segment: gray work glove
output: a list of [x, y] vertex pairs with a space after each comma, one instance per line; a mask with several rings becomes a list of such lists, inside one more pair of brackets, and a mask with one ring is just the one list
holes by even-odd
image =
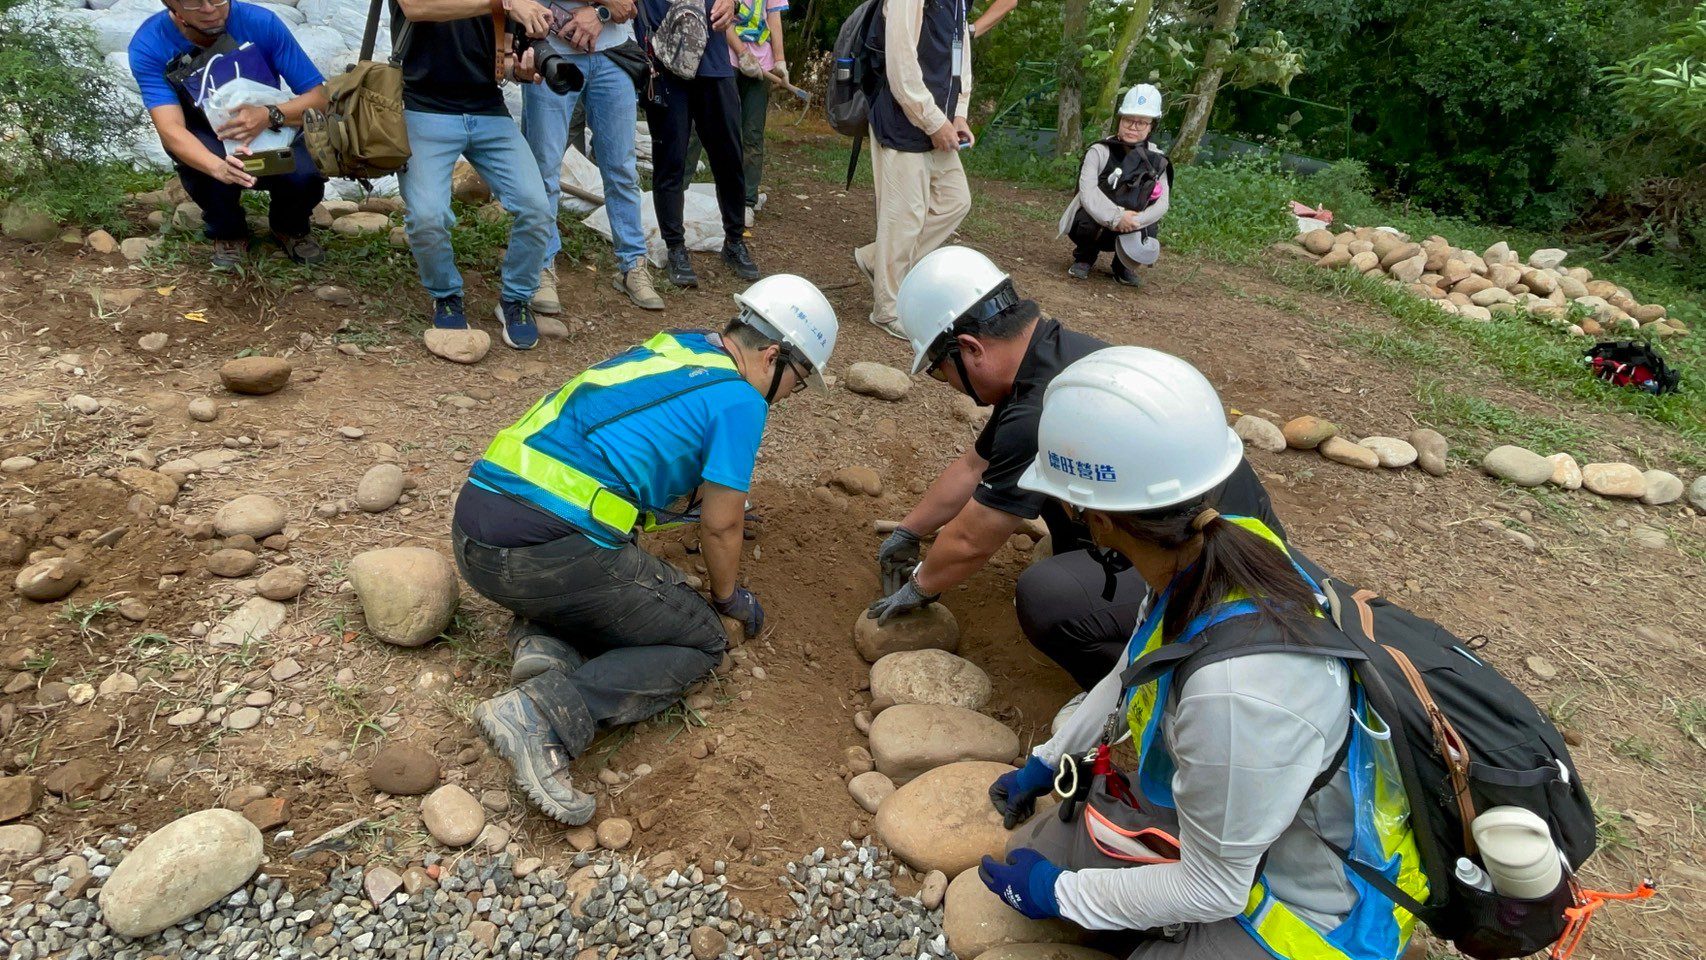
[[881, 589], [885, 595], [896, 593], [919, 563], [921, 539], [918, 535], [902, 527], [897, 527], [882, 544], [879, 550], [878, 559], [881, 577]]
[[939, 599], [939, 595], [924, 595], [919, 588], [914, 577], [909, 575], [898, 589], [872, 604], [867, 610], [867, 614], [878, 621], [879, 626], [885, 625], [892, 619], [905, 615]]

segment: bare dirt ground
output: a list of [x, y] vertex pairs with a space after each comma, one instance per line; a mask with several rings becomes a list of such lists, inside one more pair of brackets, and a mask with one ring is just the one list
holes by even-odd
[[[520, 355], [497, 345], [482, 363], [462, 368], [431, 357], [416, 338], [425, 295], [378, 268], [350, 306], [322, 302], [305, 286], [210, 278], [193, 266], [136, 266], [69, 247], [28, 248], [0, 245], [0, 457], [30, 455], [39, 465], [0, 477], [1, 528], [29, 551], [82, 556], [88, 579], [66, 600], [40, 605], [7, 594], [0, 621], [0, 767], [47, 778], [73, 764], [90, 792], [46, 800], [30, 820], [48, 831], [50, 849], [89, 842], [129, 824], [145, 830], [253, 787], [290, 801], [289, 838], [269, 836], [270, 872], [312, 885], [337, 855], [287, 856], [310, 837], [361, 814], [375, 819], [354, 859], [381, 858], [400, 867], [429, 846], [413, 799], [376, 798], [364, 771], [377, 744], [401, 740], [430, 750], [473, 793], [508, 791], [508, 769], [483, 749], [466, 711], [504, 686], [503, 613], [468, 590], [449, 639], [419, 650], [392, 649], [366, 636], [342, 566], [360, 551], [420, 544], [448, 553], [451, 498], [490, 435], [579, 369], [666, 326], [713, 326], [732, 316], [737, 281], [701, 254], [702, 288], [668, 292], [669, 314], [644, 314], [610, 290], [607, 254], [561, 267], [569, 337]], [[1583, 955], [1628, 958], [1704, 956], [1694, 912], [1706, 906], [1705, 667], [1703, 663], [1705, 522], [1690, 511], [1504, 488], [1461, 461], [1449, 476], [1348, 469], [1307, 453], [1251, 453], [1298, 545], [1343, 577], [1386, 593], [1465, 636], [1487, 636], [1486, 654], [1566, 727], [1603, 819], [1602, 849], [1586, 871], [1591, 883], [1621, 890], [1645, 875], [1660, 881], [1660, 899], [1604, 911]], [[970, 442], [975, 428], [945, 388], [919, 377], [905, 401], [889, 404], [840, 390], [783, 404], [772, 416], [752, 500], [764, 519], [744, 569], [770, 615], [768, 634], [739, 648], [700, 703], [600, 741], [578, 766], [604, 815], [637, 820], [636, 853], [690, 862], [726, 859], [748, 905], [784, 907], [774, 866], [870, 829], [837, 770], [844, 749], [864, 742], [851, 719], [868, 701], [866, 669], [849, 642], [852, 621], [876, 593], [874, 519], [899, 519], [926, 481]], [[1346, 345], [1344, 329], [1396, 330], [1364, 307], [1281, 285], [1268, 264], [1233, 266], [1168, 255], [1141, 291], [1065, 277], [1069, 251], [1052, 226], [1065, 195], [983, 184], [962, 240], [987, 252], [1056, 318], [1110, 340], [1168, 349], [1197, 363], [1239, 411], [1321, 415], [1362, 436], [1440, 426], [1460, 453], [1477, 455], [1501, 439], [1419, 421], [1412, 374]], [[849, 253], [873, 231], [869, 189], [842, 193], [805, 150], [822, 136], [777, 124], [753, 251], [765, 270], [798, 272], [830, 287], [844, 325], [835, 367], [866, 359], [903, 366], [905, 347], [861, 321], [870, 305]], [[1029, 559], [1027, 542], [1004, 549], [987, 569], [945, 599], [965, 632], [961, 653], [989, 671], [997, 689], [989, 710], [1030, 740], [1041, 735], [1072, 684], [1025, 643], [1011, 612], [1011, 582]], [[212, 577], [206, 521], [223, 502], [257, 491], [289, 506], [288, 544], [260, 548], [264, 568], [293, 562], [313, 575], [286, 625], [265, 644], [214, 649], [198, 636], [254, 592], [253, 581]], [[1458, 391], [1544, 417], [1590, 424], [1625, 447], [1573, 451], [1580, 459], [1620, 459], [1667, 444], [1650, 423], [1517, 391], [1472, 365], [1434, 372]], [[200, 454], [208, 464], [165, 513], [137, 516], [116, 469]], [[383, 459], [400, 463], [416, 485], [404, 507], [323, 517], [314, 506], [350, 498], [363, 471]], [[491, 815], [527, 853], [558, 861], [574, 851], [568, 834], [515, 797], [488, 796]], [[215, 370], [243, 350], [289, 358], [297, 373], [284, 392], [252, 399], [223, 392]], [[245, 732], [164, 722], [185, 707], [212, 707], [270, 693], [261, 725]], [[833, 470], [857, 463], [882, 474], [882, 496], [849, 498], [818, 488]], [[142, 680], [136, 694], [65, 699], [121, 670]], [[492, 288], [470, 276], [470, 317], [489, 319]], [[698, 561], [678, 533], [655, 546], [690, 571]], [[129, 597], [148, 607], [139, 623], [92, 606]], [[189, 419], [186, 404], [207, 395], [222, 409], [212, 424]], [[1638, 523], [1664, 532], [1664, 548], [1641, 548], [1627, 534]], [[72, 393], [99, 398], [104, 409], [87, 417], [63, 405]], [[1539, 545], [1533, 552], [1478, 521], [1526, 530]], [[169, 335], [163, 352], [143, 353], [136, 341], [150, 331]], [[282, 682], [267, 671], [288, 656], [306, 670]], [[0, 557], [0, 576], [16, 575], [17, 555]], [[109, 291], [141, 289], [127, 307]]]

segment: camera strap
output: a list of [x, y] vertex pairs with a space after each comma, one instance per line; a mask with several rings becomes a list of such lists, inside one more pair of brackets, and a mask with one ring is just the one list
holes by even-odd
[[507, 14], [502, 0], [491, 0], [491, 17], [494, 33], [495, 46], [494, 57], [494, 80], [500, 84], [505, 80], [506, 38], [508, 34], [507, 25]]

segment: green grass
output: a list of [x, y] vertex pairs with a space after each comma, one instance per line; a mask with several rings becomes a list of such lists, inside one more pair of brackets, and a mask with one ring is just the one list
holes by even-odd
[[1595, 798], [1592, 804], [1595, 815], [1599, 848], [1607, 854], [1632, 848], [1634, 843], [1630, 833], [1630, 818], [1622, 812], [1600, 802]]
[[[1358, 337], [1383, 359], [1424, 369], [1483, 365], [1543, 397], [1559, 400], [1584, 400], [1601, 407], [1625, 411], [1667, 427], [1681, 441], [1665, 453], [1693, 469], [1706, 469], [1706, 380], [1685, 375], [1684, 388], [1673, 395], [1654, 396], [1608, 385], [1585, 374], [1582, 363], [1585, 343], [1519, 317], [1496, 316], [1490, 324], [1448, 314], [1384, 282], [1345, 271], [1328, 271], [1294, 261], [1275, 268], [1275, 277], [1292, 286], [1338, 296], [1377, 307], [1400, 323], [1395, 333], [1372, 331], [1354, 335], [1341, 328], [1340, 337]], [[1577, 443], [1591, 436], [1589, 430], [1547, 420], [1528, 424], [1542, 435]], [[1476, 415], [1473, 411], [1457, 410], [1463, 420], [1493, 429], [1509, 417]], [[1554, 449], [1576, 451], [1581, 448], [1555, 444]]]
[[1679, 728], [1684, 735], [1702, 749], [1706, 749], [1706, 698], [1696, 697], [1685, 700], [1676, 701], [1671, 704]]
[[[1458, 386], [1421, 375], [1417, 378], [1416, 392], [1422, 411], [1421, 419], [1443, 428], [1453, 440], [1453, 454], [1477, 461], [1488, 445], [1515, 444], [1546, 454], [1579, 451], [1610, 441], [1596, 432], [1570, 421], [1525, 413], [1462, 391]], [[1461, 441], [1465, 430], [1475, 432], [1481, 443], [1476, 447], [1465, 446]]]
[[1662, 769], [1657, 749], [1653, 744], [1637, 736], [1632, 736], [1612, 741], [1612, 750], [1619, 755], [1656, 769]]
[[103, 599], [98, 599], [84, 605], [69, 601], [63, 605], [57, 614], [58, 619], [69, 623], [79, 636], [85, 639], [95, 636], [105, 637], [104, 633], [93, 625], [95, 621], [104, 617], [109, 613], [117, 609], [117, 603]]

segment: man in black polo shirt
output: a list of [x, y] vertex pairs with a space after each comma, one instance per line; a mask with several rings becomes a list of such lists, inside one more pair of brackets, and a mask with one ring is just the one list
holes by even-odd
[[[1015, 601], [1020, 623], [1031, 643], [1062, 667], [1086, 691], [1105, 676], [1121, 655], [1147, 598], [1147, 586], [1135, 570], [1093, 551], [1087, 527], [1073, 520], [1057, 501], [1016, 485], [1037, 454], [1037, 430], [1046, 387], [1068, 364], [1110, 345], [1043, 316], [1036, 302], [1018, 297], [1009, 277], [980, 252], [950, 245], [928, 254], [906, 276], [897, 294], [897, 316], [916, 352], [912, 373], [924, 371], [994, 410], [973, 448], [946, 467], [883, 545], [878, 556], [885, 596], [871, 607], [870, 614], [884, 620], [922, 607], [979, 570], [1025, 520], [1041, 516], [1049, 529], [1055, 555], [1032, 565], [1017, 581]], [[1265, 490], [1246, 461], [1229, 478], [1222, 502], [1232, 512], [1257, 517], [1284, 537]], [[927, 557], [920, 563], [920, 542], [934, 532], [938, 536]]]
[[393, 46], [401, 52], [405, 122], [412, 155], [398, 182], [406, 208], [405, 229], [423, 286], [434, 300], [433, 326], [440, 329], [467, 329], [462, 278], [456, 266], [450, 231], [456, 220], [451, 208], [452, 171], [459, 156], [467, 159], [514, 218], [501, 272], [500, 301], [495, 311], [504, 343], [515, 349], [531, 349], [539, 339], [531, 308], [556, 222], [530, 149], [505, 105], [498, 80], [506, 46], [502, 25], [511, 18], [532, 37], [543, 37], [552, 23], [548, 10], [534, 0], [391, 0]]

